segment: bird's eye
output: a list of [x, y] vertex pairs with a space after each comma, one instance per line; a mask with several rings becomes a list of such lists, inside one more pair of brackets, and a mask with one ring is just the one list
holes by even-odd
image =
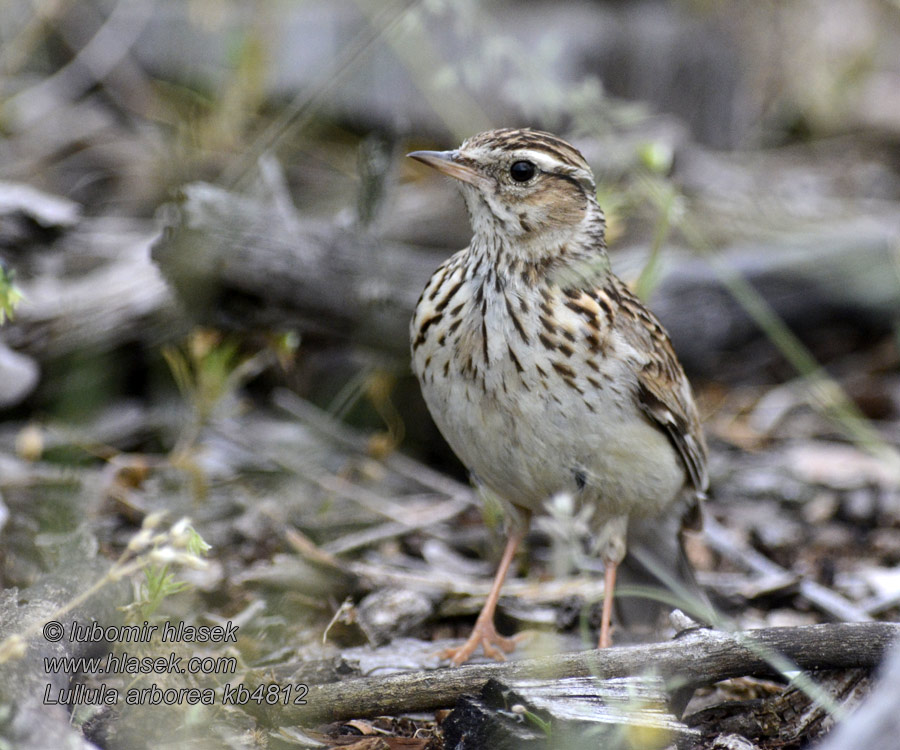
[[510, 168], [510, 175], [514, 181], [523, 182], [530, 180], [536, 174], [536, 168], [534, 164], [528, 161], [515, 161]]

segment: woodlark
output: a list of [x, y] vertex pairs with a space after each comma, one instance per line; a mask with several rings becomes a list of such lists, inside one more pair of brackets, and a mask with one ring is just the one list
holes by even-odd
[[592, 506], [606, 571], [600, 647], [610, 645], [611, 605], [617, 567], [625, 555], [629, 519], [699, 518], [697, 503], [708, 487], [706, 448], [691, 389], [662, 325], [611, 270], [606, 250], [604, 214], [598, 204], [592, 171], [579, 151], [556, 136], [540, 131], [505, 129], [475, 135], [451, 152], [417, 151], [408, 155], [459, 181], [474, 232], [471, 244], [445, 261], [432, 276], [418, 302], [411, 326], [412, 362], [430, 412], [445, 438], [476, 480], [504, 500], [514, 523], [494, 583], [469, 641], [444, 653], [459, 665], [481, 645], [487, 655], [499, 658], [514, 648], [514, 640], [500, 636], [492, 623], [500, 589], [530, 519], [556, 493], [571, 493], [577, 507]]

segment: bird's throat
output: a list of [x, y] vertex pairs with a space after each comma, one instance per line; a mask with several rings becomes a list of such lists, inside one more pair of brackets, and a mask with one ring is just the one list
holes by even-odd
[[488, 234], [476, 233], [469, 248], [479, 269], [488, 275], [496, 274], [502, 282], [547, 283], [564, 287], [600, 284], [610, 272], [610, 263], [603, 241], [580, 232], [571, 232], [564, 233], [542, 234], [533, 238], [525, 237], [508, 238], [498, 233]]

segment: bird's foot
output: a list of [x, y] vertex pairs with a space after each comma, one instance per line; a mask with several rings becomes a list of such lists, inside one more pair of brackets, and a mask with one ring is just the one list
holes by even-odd
[[458, 647], [450, 647], [442, 650], [438, 655], [443, 659], [448, 659], [458, 666], [468, 661], [480, 645], [485, 655], [498, 661], [506, 661], [505, 654], [513, 652], [519, 641], [526, 637], [527, 633], [521, 633], [511, 637], [502, 636], [497, 632], [492, 619], [483, 621], [479, 618], [471, 634], [464, 644]]

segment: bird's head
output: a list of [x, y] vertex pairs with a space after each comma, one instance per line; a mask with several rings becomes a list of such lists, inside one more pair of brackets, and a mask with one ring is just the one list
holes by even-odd
[[603, 215], [596, 201], [596, 188], [592, 172], [581, 153], [567, 142], [549, 133], [530, 130], [503, 129], [485, 132], [467, 139], [458, 149], [447, 151], [415, 151], [409, 156], [459, 180], [476, 237], [499, 239], [526, 256], [541, 254], [589, 234], [603, 243]]

